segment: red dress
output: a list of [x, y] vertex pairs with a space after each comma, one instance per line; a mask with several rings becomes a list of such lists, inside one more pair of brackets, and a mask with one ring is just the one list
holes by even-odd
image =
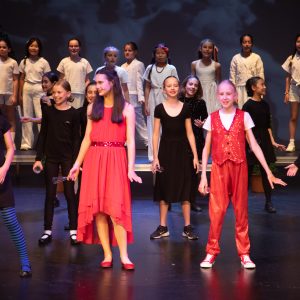
[[[77, 239], [87, 244], [95, 244], [100, 243], [96, 229], [95, 218], [99, 212], [103, 213], [114, 219], [116, 223], [122, 225], [127, 232], [127, 243], [133, 242], [131, 208], [131, 200], [130, 185], [128, 177], [128, 166], [125, 146], [106, 146], [98, 146], [102, 142], [111, 142], [119, 144], [124, 144], [126, 140], [126, 120], [119, 124], [111, 122], [112, 108], [104, 107], [104, 117], [100, 121], [92, 122], [92, 128], [90, 138], [92, 143], [85, 156], [82, 173], [82, 177], [79, 206], [78, 211], [78, 220]], [[116, 246], [116, 242], [111, 222], [109, 222], [111, 230], [110, 242]], [[99, 144], [94, 147], [95, 142]]]

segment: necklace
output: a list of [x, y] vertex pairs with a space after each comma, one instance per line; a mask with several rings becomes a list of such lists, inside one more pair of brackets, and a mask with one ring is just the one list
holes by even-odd
[[163, 68], [159, 71], [156, 64], [155, 66], [157, 74], [158, 73], [162, 73], [164, 71], [165, 67], [166, 66], [162, 67]]

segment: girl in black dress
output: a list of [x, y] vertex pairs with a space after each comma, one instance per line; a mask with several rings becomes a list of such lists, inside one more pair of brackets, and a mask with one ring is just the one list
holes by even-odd
[[[202, 127], [208, 115], [205, 101], [201, 98], [203, 94], [201, 84], [197, 76], [193, 75], [190, 75], [184, 79], [181, 85], [181, 90], [179, 96], [179, 100], [188, 105], [190, 110], [191, 116], [192, 127], [195, 138], [198, 157], [200, 160], [202, 156], [202, 152], [205, 142]], [[195, 201], [198, 190], [198, 186], [200, 181], [199, 175], [193, 172], [193, 181], [191, 199], [191, 210], [198, 212], [202, 211], [201, 207], [197, 205]]]
[[[156, 174], [156, 178], [154, 190], [154, 201], [159, 201], [160, 213], [160, 224], [156, 230], [151, 234], [150, 239], [157, 239], [163, 237], [169, 236], [167, 224], [167, 217], [168, 207], [170, 203], [181, 202], [185, 226], [182, 235], [191, 240], [199, 239], [195, 233], [194, 233], [190, 224], [190, 206], [192, 179], [192, 172], [198, 173], [200, 168], [191, 121], [190, 111], [188, 106], [178, 100], [179, 82], [175, 76], [168, 76], [163, 83], [164, 92], [167, 98], [160, 104], [155, 107], [154, 118], [153, 145], [153, 155], [152, 172]], [[160, 130], [162, 128], [162, 133], [160, 141], [159, 150], [158, 149]]]
[[[271, 125], [271, 115], [269, 105], [263, 98], [266, 93], [266, 87], [264, 79], [260, 77], [253, 77], [247, 80], [246, 85], [248, 96], [251, 97], [243, 106], [243, 110], [248, 112], [253, 120], [255, 125], [253, 132], [256, 139], [261, 148], [266, 160], [268, 164], [276, 162], [276, 159], [274, 151], [274, 147], [280, 150], [285, 150], [285, 146], [275, 142], [272, 132]], [[264, 169], [256, 158], [253, 152], [248, 148], [247, 155], [249, 175], [252, 174], [254, 164], [258, 164], [260, 169], [265, 196], [266, 200], [265, 205], [265, 210], [270, 213], [275, 213], [276, 211], [271, 200], [271, 192], [272, 190], [268, 181], [267, 175]]]
[[[10, 125], [1, 113], [0, 110], [0, 215], [2, 216], [4, 223], [8, 229], [10, 234], [11, 238], [15, 244], [19, 255], [21, 264], [20, 277], [31, 277], [31, 269], [30, 262], [28, 256], [26, 244], [22, 229], [17, 219], [16, 212], [14, 206], [14, 197], [10, 177], [8, 173], [9, 168], [13, 159], [14, 153], [14, 146], [12, 138], [10, 131]], [[4, 154], [6, 149], [6, 155]]]
[[[65, 80], [60, 80], [53, 86], [53, 96], [55, 104], [51, 106], [44, 106], [40, 135], [38, 139], [36, 160], [33, 166], [34, 171], [37, 167], [41, 170], [45, 169], [45, 176], [46, 192], [44, 222], [44, 232], [39, 240], [39, 245], [45, 245], [52, 241], [52, 227], [54, 207], [54, 201], [56, 194], [56, 185], [52, 181], [53, 177], [57, 177], [59, 172], [59, 167], [61, 168], [62, 176], [67, 176], [74, 162], [80, 147], [79, 124], [79, 114], [77, 110], [69, 105], [67, 101], [72, 101], [70, 84]], [[68, 206], [68, 210], [70, 230], [70, 241], [72, 245], [77, 245], [77, 217], [78, 203], [76, 200], [74, 189], [74, 182], [70, 181], [64, 181], [64, 192]], [[45, 156], [45, 166], [40, 162]]]

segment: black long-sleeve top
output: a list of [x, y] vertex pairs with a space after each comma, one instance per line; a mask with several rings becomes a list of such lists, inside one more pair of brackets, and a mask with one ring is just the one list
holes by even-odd
[[38, 138], [36, 160], [41, 160], [45, 156], [47, 161], [58, 162], [69, 160], [75, 160], [79, 151], [80, 145], [80, 127], [79, 112], [75, 108], [71, 107], [66, 110], [59, 110], [54, 106], [44, 106], [40, 133]]

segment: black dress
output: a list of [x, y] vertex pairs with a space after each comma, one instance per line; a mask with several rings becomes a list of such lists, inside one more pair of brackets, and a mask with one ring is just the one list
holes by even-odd
[[203, 99], [199, 99], [184, 97], [183, 97], [179, 99], [179, 100], [187, 104], [189, 108], [191, 113], [191, 117], [192, 127], [195, 138], [197, 152], [199, 160], [201, 160], [202, 156], [202, 152], [204, 147], [205, 141], [203, 131], [203, 129], [198, 127], [194, 124], [194, 120], [198, 119], [205, 120], [208, 116], [208, 114], [206, 104], [204, 100]]
[[[255, 125], [252, 129], [257, 142], [261, 148], [266, 160], [268, 164], [276, 161], [276, 158], [268, 129], [272, 128], [271, 127], [271, 117], [270, 110], [269, 106], [267, 102], [263, 100], [259, 101], [254, 101], [256, 100], [249, 99], [243, 106], [242, 110], [247, 111], [250, 115]], [[260, 164], [253, 152], [248, 147], [247, 152], [247, 160], [249, 165]]]
[[188, 140], [186, 135], [185, 120], [191, 117], [189, 108], [185, 103], [179, 115], [172, 117], [167, 114], [162, 103], [155, 107], [154, 117], [160, 119], [162, 131], [158, 155], [160, 166], [164, 169], [162, 173], [157, 172], [154, 190], [154, 201], [159, 201], [163, 200], [168, 203], [190, 201], [191, 197], [191, 189], [193, 169], [193, 156], [192, 156]]
[[[14, 207], [14, 198], [11, 181], [9, 172], [7, 172], [4, 182], [0, 185], [0, 209], [10, 207]], [[5, 152], [6, 148], [4, 138], [4, 134], [9, 130], [11, 126], [10, 125], [3, 115], [0, 112], [0, 166], [2, 166], [5, 162]]]

